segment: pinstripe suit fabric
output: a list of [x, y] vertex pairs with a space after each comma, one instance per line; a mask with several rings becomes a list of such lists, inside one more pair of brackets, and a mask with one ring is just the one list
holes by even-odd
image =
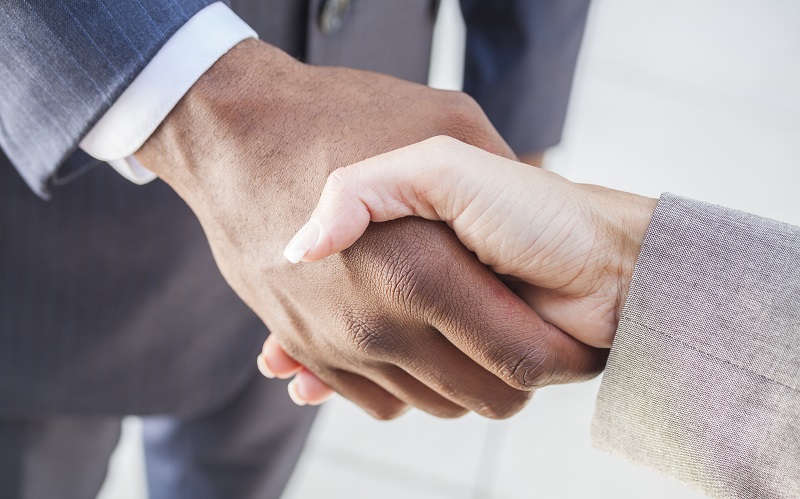
[[[91, 169], [65, 189], [56, 189], [52, 201], [44, 203], [30, 191], [7, 161], [0, 164], [0, 334], [0, 416], [34, 416], [57, 412], [77, 414], [89, 412], [112, 414], [174, 412], [189, 415], [214, 405], [253, 372], [251, 363], [267, 333], [264, 326], [230, 290], [217, 271], [199, 223], [179, 197], [160, 181], [141, 187], [129, 183], [105, 165]], [[203, 390], [187, 390], [192, 386], [202, 386]]]
[[214, 0], [88, 0], [77, 2], [66, 0], [16, 0], [0, 3], [0, 45], [4, 53], [0, 60], [0, 80], [5, 84], [0, 99], [0, 146], [17, 166], [28, 185], [41, 196], [47, 193], [47, 178], [75, 149], [79, 141], [175, 31], [195, 13]]

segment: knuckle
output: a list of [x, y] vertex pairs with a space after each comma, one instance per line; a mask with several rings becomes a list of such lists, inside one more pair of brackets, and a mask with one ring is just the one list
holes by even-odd
[[463, 92], [457, 92], [452, 94], [452, 98], [449, 107], [449, 118], [452, 124], [471, 125], [480, 122], [484, 119], [484, 114], [482, 109], [475, 99]]
[[481, 108], [475, 99], [467, 93], [458, 91], [460, 92], [452, 92], [452, 104], [454, 110], [469, 113], [475, 113], [476, 111], [480, 112]]
[[348, 167], [339, 167], [328, 175], [324, 189], [324, 192], [335, 194], [345, 191], [348, 184], [350, 174]]
[[553, 370], [553, 364], [548, 357], [547, 353], [540, 348], [526, 344], [507, 348], [505, 352], [501, 351], [499, 357], [500, 373], [509, 385], [520, 390], [531, 390], [549, 384], [554, 375]]
[[484, 112], [476, 100], [466, 93], [459, 91], [453, 91], [437, 90], [436, 123], [441, 134], [461, 138], [464, 132], [477, 128], [484, 128], [486, 119]]

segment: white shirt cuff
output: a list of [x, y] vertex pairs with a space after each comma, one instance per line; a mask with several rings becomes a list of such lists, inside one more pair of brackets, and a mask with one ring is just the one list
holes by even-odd
[[143, 184], [153, 180], [156, 176], [139, 163], [133, 155], [145, 142], [194, 83], [223, 55], [240, 42], [249, 38], [257, 38], [257, 34], [228, 7], [221, 2], [216, 2], [199, 11], [174, 34], [106, 112], [80, 143], [80, 148], [93, 157], [107, 162], [122, 175], [134, 183]]

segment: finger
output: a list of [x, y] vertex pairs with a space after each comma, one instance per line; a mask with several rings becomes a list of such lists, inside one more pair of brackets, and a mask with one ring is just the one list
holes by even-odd
[[469, 412], [468, 409], [437, 392], [396, 365], [387, 364], [381, 368], [379, 372], [371, 374], [371, 378], [378, 384], [390, 393], [410, 406], [421, 410], [438, 418], [458, 418]]
[[342, 370], [327, 369], [329, 370], [320, 370], [316, 373], [321, 380], [335, 391], [359, 406], [376, 419], [383, 420], [395, 419], [405, 413], [410, 408], [407, 404], [385, 389], [374, 382], [360, 375]]
[[[419, 317], [414, 320], [415, 327], [405, 322], [398, 323], [393, 320], [372, 322], [359, 319], [345, 322], [345, 329], [352, 342], [358, 345], [359, 351], [378, 363], [360, 373], [372, 380], [403, 401], [439, 417], [458, 417], [468, 408], [488, 417], [497, 418], [509, 417], [523, 407], [531, 395], [529, 391], [518, 390], [510, 386], [460, 351], [434, 327], [419, 325], [425, 318]], [[455, 408], [459, 412], [451, 414]]]
[[284, 255], [290, 262], [315, 261], [348, 248], [364, 233], [370, 221], [381, 222], [409, 216], [417, 216], [431, 220], [443, 220], [449, 222], [454, 218], [452, 199], [462, 193], [455, 192], [458, 186], [453, 165], [460, 162], [458, 158], [468, 153], [481, 158], [499, 159], [492, 155], [448, 137], [436, 137], [338, 169], [329, 176], [318, 203], [309, 220], [297, 233], [287, 246]]
[[499, 376], [511, 386], [520, 389], [530, 389], [540, 386], [589, 378], [600, 372], [604, 364], [603, 353], [576, 340], [543, 320], [489, 270], [478, 262], [472, 254], [466, 254], [456, 238], [444, 238], [444, 247], [437, 251], [450, 256], [447, 273], [437, 280], [437, 289], [430, 290], [425, 308], [430, 312], [429, 322], [456, 347], [483, 367]]
[[[463, 407], [441, 396], [400, 369], [390, 365], [385, 365], [374, 377], [385, 390], [407, 404], [418, 408], [438, 417], [452, 418], [461, 416], [468, 411]], [[297, 405], [318, 405], [324, 402], [334, 394], [334, 390], [308, 369], [300, 367], [288, 388], [290, 397]], [[282, 348], [278, 345], [278, 349], [283, 352]]]
[[[402, 401], [436, 416], [449, 418], [462, 416], [467, 410], [446, 393], [436, 392], [423, 382], [408, 374], [404, 369], [418, 354], [420, 350], [431, 349], [430, 359], [436, 366], [442, 360], [435, 354], [445, 345], [452, 347], [440, 334], [426, 325], [418, 317], [412, 320], [384, 317], [372, 320], [358, 313], [348, 315], [343, 324], [344, 333], [350, 343], [356, 347], [356, 352], [336, 359], [343, 369], [357, 373], [371, 380]], [[358, 359], [365, 357], [371, 360], [368, 364], [358, 363]], [[313, 366], [307, 366], [313, 371], [319, 374]], [[459, 369], [456, 364], [452, 368]]]
[[279, 343], [276, 336], [270, 335], [265, 342], [262, 348], [262, 354], [258, 357], [257, 364], [259, 369], [263, 375], [269, 378], [276, 378], [285, 379], [290, 377], [299, 371], [303, 366], [289, 355], [286, 352]]
[[[417, 171], [425, 166], [424, 151], [426, 147], [423, 142], [380, 155], [335, 171], [329, 176], [318, 203], [308, 223], [302, 227], [290, 242], [284, 253], [287, 259], [295, 264], [298, 260], [315, 261], [343, 250], [352, 245], [365, 231], [370, 221], [384, 221], [418, 214], [416, 207], [422, 203], [415, 194], [415, 189], [424, 190], [425, 186], [413, 184], [413, 179], [422, 180]], [[424, 214], [437, 220], [436, 213], [428, 208], [420, 211]], [[426, 181], [436, 185], [436, 179], [425, 178]]]
[[[508, 418], [520, 410], [528, 403], [533, 391], [516, 389], [479, 365], [458, 349], [436, 330], [425, 334], [424, 343], [417, 348], [412, 344], [414, 355], [408, 355], [400, 365], [410, 376], [419, 380], [433, 391], [443, 395], [457, 405], [475, 412], [483, 416], [495, 419]], [[412, 337], [409, 342], [415, 342]]]
[[[321, 383], [353, 402], [377, 419], [386, 420], [393, 419], [400, 416], [408, 410], [408, 405], [370, 379], [359, 374], [350, 372], [333, 366], [329, 363], [321, 364], [311, 357], [307, 357], [305, 350], [292, 343], [291, 339], [284, 339], [286, 345], [277, 345], [287, 357], [295, 362], [300, 366], [296, 372], [303, 370], [313, 374]], [[265, 348], [275, 348], [272, 342], [266, 341]], [[297, 386], [290, 394], [296, 394]], [[304, 374], [301, 384], [306, 383]], [[304, 401], [298, 396], [299, 403]]]
[[318, 405], [323, 403], [329, 399], [335, 392], [310, 371], [306, 369], [301, 369], [290, 383], [288, 387], [290, 397], [297, 405]]

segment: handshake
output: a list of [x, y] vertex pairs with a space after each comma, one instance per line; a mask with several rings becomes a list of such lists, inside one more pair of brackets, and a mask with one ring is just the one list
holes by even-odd
[[[600, 187], [574, 184], [555, 174], [489, 153], [447, 136], [440, 136], [336, 170], [329, 176], [319, 202], [310, 219], [293, 238], [283, 254], [292, 263], [317, 261], [351, 247], [365, 233], [370, 222], [385, 222], [411, 216], [447, 223], [463, 246], [495, 273], [520, 299], [506, 307], [510, 321], [491, 311], [498, 320], [494, 325], [484, 320], [459, 334], [444, 327], [431, 332], [449, 339], [449, 359], [401, 347], [410, 358], [400, 359], [396, 366], [411, 374], [406, 365], [416, 365], [416, 380], [450, 403], [494, 417], [512, 415], [525, 395], [511, 398], [512, 404], [477, 390], [473, 380], [480, 380], [478, 386], [492, 387], [492, 375], [506, 383], [505, 393], [528, 392], [539, 386], [578, 379], [595, 374], [612, 342], [637, 257], [657, 201]], [[334, 392], [325, 382], [285, 352], [278, 338], [270, 335], [256, 364], [266, 377], [296, 377], [289, 387], [290, 398], [299, 405], [321, 403]], [[418, 339], [392, 330], [399, 337], [381, 340], [427, 348]], [[497, 282], [485, 282], [495, 295], [508, 295]], [[493, 307], [484, 290], [467, 290], [463, 293], [484, 295], [484, 307]], [[463, 304], [450, 302], [455, 310], [463, 310]], [[459, 382], [456, 366], [466, 374]]]
[[[521, 409], [538, 386], [589, 379], [604, 368], [615, 334], [619, 334], [596, 405], [592, 436], [600, 447], [677, 476], [717, 496], [751, 497], [753, 470], [758, 469], [759, 496], [792, 497], [798, 496], [797, 407], [796, 394], [800, 232], [796, 227], [670, 195], [655, 200], [590, 185], [577, 185], [555, 174], [520, 163], [475, 102], [463, 94], [436, 90], [381, 75], [349, 69], [307, 66], [258, 41], [241, 42], [202, 76], [135, 156], [184, 198], [202, 225], [223, 277], [271, 331], [256, 362], [265, 376], [295, 377], [288, 390], [297, 404], [317, 404], [336, 391], [381, 420], [395, 418], [412, 406], [439, 417], [458, 417], [470, 410], [490, 418], [507, 418]], [[778, 464], [760, 457], [775, 454]]]
[[657, 200], [575, 182], [521, 163], [471, 98], [363, 71], [305, 65], [258, 41], [238, 44], [199, 79], [135, 156], [183, 197], [201, 223], [223, 277], [272, 332], [258, 357], [258, 366], [266, 376], [295, 377], [288, 390], [296, 403], [317, 404], [336, 390], [378, 419], [392, 419], [413, 406], [439, 417], [458, 417], [470, 410], [490, 418], [507, 418], [522, 409], [538, 386], [588, 379], [603, 370], [615, 334], [620, 334], [595, 409], [593, 432], [596, 445], [679, 477], [717, 496], [751, 497], [755, 475], [760, 496], [798, 497], [797, 406], [797, 342], [800, 232], [796, 227], [666, 194]]
[[[506, 418], [523, 407], [536, 387], [591, 378], [603, 368], [634, 265], [655, 201], [595, 187], [575, 185], [556, 175], [512, 161], [515, 156], [474, 101], [462, 93], [441, 91], [370, 72], [304, 65], [268, 45], [252, 40], [239, 44], [203, 75], [136, 155], [138, 159], [176, 190], [193, 209], [204, 229], [223, 277], [271, 330], [258, 364], [266, 375], [297, 376], [289, 391], [298, 402], [318, 403], [334, 389], [380, 419], [395, 418], [412, 405], [439, 417], [457, 417], [470, 410], [491, 418]], [[310, 220], [292, 241], [286, 253], [291, 260], [324, 261], [291, 265], [281, 255], [281, 248], [309, 215], [324, 185], [323, 198]]]

